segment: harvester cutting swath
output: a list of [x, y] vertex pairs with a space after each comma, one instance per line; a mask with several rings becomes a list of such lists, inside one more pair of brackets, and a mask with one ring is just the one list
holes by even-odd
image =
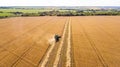
[[[70, 27], [70, 19], [69, 17], [66, 21], [65, 25], [64, 26], [62, 37], [58, 35], [55, 34], [53, 39], [52, 37], [49, 42], [50, 42], [51, 45], [48, 50], [44, 58], [40, 64], [39, 66], [42, 67], [48, 66], [55, 67], [61, 66], [61, 65], [69, 67], [68, 66], [70, 67], [71, 65], [71, 61], [70, 57], [71, 59], [70, 54], [71, 52], [70, 51], [71, 47], [70, 49], [70, 30], [71, 32]], [[56, 57], [52, 58], [51, 55], [53, 52], [57, 52], [53, 55]], [[66, 65], [64, 65], [59, 61], [61, 61]], [[61, 40], [59, 43], [59, 38], [61, 38]], [[63, 53], [63, 47], [65, 49]], [[59, 48], [55, 50], [54, 51], [55, 48]], [[52, 62], [52, 63], [49, 62], [53, 61]], [[56, 45], [58, 46], [55, 46]]]

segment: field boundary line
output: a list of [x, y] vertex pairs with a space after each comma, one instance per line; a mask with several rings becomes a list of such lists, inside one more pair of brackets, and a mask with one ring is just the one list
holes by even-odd
[[53, 64], [53, 67], [57, 67], [58, 64], [60, 59], [61, 52], [64, 41], [65, 35], [67, 28], [69, 21], [68, 23], [69, 18], [66, 22], [63, 32], [61, 42], [57, 52], [57, 54], [55, 58], [55, 60]]

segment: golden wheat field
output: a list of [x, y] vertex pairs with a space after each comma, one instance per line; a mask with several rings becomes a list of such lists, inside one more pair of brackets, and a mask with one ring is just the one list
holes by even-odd
[[119, 54], [120, 50], [120, 23], [119, 21], [120, 17], [118, 16], [115, 17], [111, 16], [103, 16], [99, 17], [100, 16], [96, 17], [73, 17], [72, 22], [72, 45], [74, 56], [74, 62], [76, 67], [118, 67], [120, 66], [119, 62], [120, 64], [120, 52]]
[[48, 43], [48, 39], [54, 34], [57, 33], [61, 34], [64, 24], [64, 23], [66, 19], [62, 18], [52, 17], [33, 17], [23, 18], [19, 17], [21, 18], [14, 18], [4, 19], [0, 20], [0, 67], [8, 67], [12, 66], [21, 67], [32, 67], [37, 66], [37, 65], [42, 57], [46, 50], [49, 45]]
[[[49, 16], [45, 16], [43, 17], [17, 17], [2, 19], [0, 19], [0, 67], [119, 67], [120, 65], [120, 20], [119, 22], [120, 16], [85, 16], [63, 17]], [[57, 34], [61, 36], [60, 41], [55, 43], [54, 39], [54, 35]]]

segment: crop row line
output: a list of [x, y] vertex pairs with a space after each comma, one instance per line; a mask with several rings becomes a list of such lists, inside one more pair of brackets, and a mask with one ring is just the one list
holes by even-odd
[[85, 29], [82, 25], [81, 23], [81, 26], [83, 30], [83, 31], [85, 34], [85, 35], [89, 42], [91, 46], [95, 52], [97, 56], [101, 63], [102, 63], [103, 67], [108, 67], [108, 66], [103, 57], [95, 45], [94, 41], [93, 40], [92, 41], [90, 37], [85, 30]]

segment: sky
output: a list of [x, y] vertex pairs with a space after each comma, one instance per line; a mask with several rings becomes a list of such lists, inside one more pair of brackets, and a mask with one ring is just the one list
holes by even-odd
[[120, 0], [0, 0], [0, 6], [120, 6]]

